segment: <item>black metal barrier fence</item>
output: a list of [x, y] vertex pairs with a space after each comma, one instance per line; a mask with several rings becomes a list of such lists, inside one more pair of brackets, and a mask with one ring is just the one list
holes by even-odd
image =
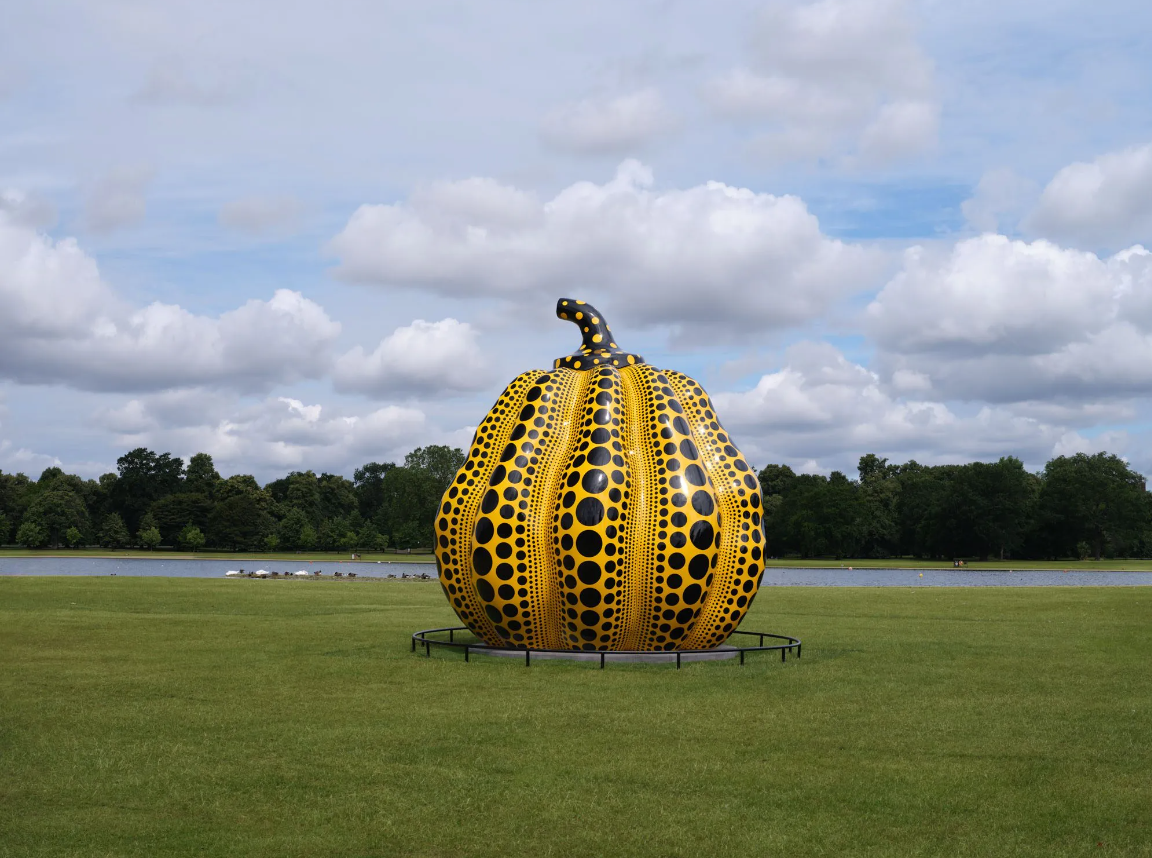
[[[648, 651], [626, 650], [601, 651], [548, 649], [506, 648], [493, 647], [477, 642], [455, 642], [455, 632], [470, 632], [464, 625], [416, 631], [412, 636], [411, 651], [415, 652], [418, 645], [422, 645], [426, 652], [426, 657], [430, 657], [432, 646], [464, 650], [465, 662], [470, 661], [471, 652], [510, 654], [523, 653], [526, 667], [530, 666], [532, 654], [561, 654], [569, 656], [599, 656], [599, 667], [604, 670], [606, 657], [621, 656], [659, 661], [674, 655], [677, 669], [681, 668], [681, 657], [685, 655], [696, 655], [738, 654], [741, 666], [745, 663], [745, 653], [779, 651], [783, 663], [791, 651], [800, 659], [802, 644], [800, 640], [787, 635], [737, 630], [731, 634], [759, 638], [759, 646], [731, 646], [727, 649], [667, 650]], [[781, 640], [787, 643], [765, 645], [765, 639]], [[448, 639], [428, 637], [447, 632]]]

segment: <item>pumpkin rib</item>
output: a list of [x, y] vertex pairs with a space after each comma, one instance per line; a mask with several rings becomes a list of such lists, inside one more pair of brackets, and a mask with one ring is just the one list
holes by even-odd
[[[496, 623], [487, 608], [492, 607], [481, 597], [475, 550], [475, 529], [479, 512], [493, 474], [499, 465], [500, 452], [505, 448], [530, 389], [544, 370], [531, 370], [520, 375], [509, 384], [478, 427], [467, 458], [453, 484], [446, 493], [444, 503], [453, 505], [447, 514], [442, 512], [438, 525], [442, 532], [446, 523], [449, 531], [455, 527], [457, 545], [441, 546], [437, 556], [441, 584], [460, 618], [476, 636], [493, 646], [503, 641], [496, 631]], [[481, 559], [482, 576], [492, 567], [484, 567]], [[490, 561], [491, 556], [485, 547], [483, 556]]]
[[625, 403], [625, 418], [622, 422], [622, 432], [626, 459], [632, 479], [632, 485], [622, 567], [622, 585], [626, 595], [628, 610], [622, 649], [643, 650], [653, 604], [652, 571], [655, 541], [651, 537], [652, 529], [649, 523], [652, 511], [653, 490], [652, 475], [657, 472], [652, 446], [644, 441], [649, 432], [642, 388], [644, 382], [634, 366], [619, 371]]
[[722, 519], [716, 576], [699, 622], [685, 643], [686, 648], [711, 648], [726, 641], [751, 605], [756, 594], [762, 569], [761, 510], [758, 483], [749, 466], [720, 424], [702, 387], [690, 377], [678, 372], [668, 371], [670, 382], [691, 415], [690, 422], [702, 455], [702, 464], [715, 488]]
[[651, 511], [643, 532], [648, 540], [633, 543], [633, 558], [639, 555], [646, 568], [642, 585], [651, 592], [649, 614], [637, 617], [640, 631], [639, 649], [679, 649], [699, 617], [712, 580], [717, 554], [715, 535], [719, 522], [716, 511], [716, 499], [706, 472], [700, 467], [699, 453], [674, 391], [670, 387], [667, 375], [647, 364], [628, 368], [620, 373], [634, 378], [633, 391], [639, 407], [629, 413], [646, 421], [633, 423], [638, 448], [647, 449], [645, 509]]
[[595, 372], [578, 373], [586, 383], [581, 395], [575, 398], [570, 422], [577, 427], [554, 497], [553, 540], [559, 589], [563, 646], [567, 648], [591, 650], [621, 648], [623, 628], [621, 614], [627, 617], [628, 597], [617, 568], [623, 559], [631, 481], [622, 441], [623, 393], [619, 373], [609, 367]]

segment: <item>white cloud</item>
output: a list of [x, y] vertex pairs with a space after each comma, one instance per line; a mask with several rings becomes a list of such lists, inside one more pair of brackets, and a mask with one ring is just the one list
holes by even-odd
[[17, 190], [10, 189], [0, 192], [0, 212], [12, 223], [34, 229], [45, 229], [54, 225], [57, 217], [55, 206], [48, 200], [37, 195], [25, 193]]
[[[347, 473], [368, 459], [397, 459], [408, 450], [434, 436], [421, 409], [391, 405], [362, 414], [333, 413], [324, 406], [289, 397], [277, 397], [250, 402], [236, 401], [224, 402], [201, 418], [169, 422], [164, 415], [164, 404], [153, 395], [127, 401], [115, 413], [132, 418], [124, 422], [116, 440], [122, 446], [142, 446], [170, 450], [184, 458], [198, 452], [209, 452], [222, 472], [239, 470], [280, 476], [289, 469], [307, 468]], [[96, 416], [104, 427], [117, 431], [105, 411]]]
[[1023, 223], [1026, 229], [1076, 246], [1094, 248], [1119, 248], [1135, 242], [1152, 242], [1152, 144], [1102, 155], [1091, 163], [1077, 162], [1060, 169], [1044, 189], [1036, 207]]
[[24, 383], [59, 383], [88, 390], [140, 390], [206, 384], [256, 391], [273, 383], [322, 376], [331, 365], [330, 346], [341, 330], [318, 305], [296, 292], [280, 289], [268, 301], [252, 300], [215, 318], [196, 315], [178, 306], [156, 302], [138, 309], [125, 305], [101, 279], [95, 262], [70, 238], [56, 242], [10, 220], [0, 211], [0, 295], [5, 311], [0, 317], [0, 375]]
[[959, 242], [945, 253], [918, 247], [906, 250], [903, 269], [887, 284], [866, 310], [867, 326], [879, 346], [878, 367], [896, 373], [911, 371], [931, 380], [932, 390], [945, 397], [1005, 402], [1071, 399], [1081, 402], [1152, 392], [1152, 254], [1138, 246], [1103, 259], [1091, 253], [1061, 247], [1043, 240], [1028, 243], [988, 234]]
[[91, 232], [99, 234], [109, 233], [142, 221], [146, 213], [146, 191], [153, 178], [153, 171], [148, 167], [139, 166], [118, 168], [99, 178], [89, 192], [85, 204], [84, 216], [86, 226]]
[[222, 226], [251, 236], [260, 237], [271, 235], [282, 236], [296, 231], [303, 208], [299, 200], [291, 196], [281, 196], [263, 197], [256, 196], [237, 199], [224, 204], [219, 211], [218, 220]]
[[717, 111], [734, 120], [751, 124], [759, 131], [753, 149], [771, 160], [817, 159], [855, 150], [861, 162], [880, 163], [920, 153], [936, 142], [940, 112], [933, 95], [933, 64], [918, 45], [908, 3], [898, 0], [820, 0], [807, 4], [772, 2], [766, 7], [751, 42], [751, 68], [735, 68], [708, 83], [704, 95]]
[[588, 99], [562, 106], [547, 115], [541, 125], [541, 137], [546, 144], [556, 149], [591, 155], [619, 155], [630, 154], [650, 143], [670, 126], [670, 118], [659, 92], [652, 88], [648, 88], [606, 99]]
[[490, 381], [485, 358], [479, 347], [474, 329], [467, 323], [448, 318], [435, 322], [416, 319], [411, 325], [398, 328], [381, 342], [370, 355], [358, 346], [336, 360], [332, 378], [338, 390], [359, 392], [377, 396], [399, 393], [417, 393], [434, 396], [442, 393], [479, 390], [487, 387]]
[[961, 203], [961, 210], [970, 227], [980, 232], [996, 232], [1013, 228], [1025, 212], [1026, 207], [1035, 200], [1039, 190], [1035, 183], [1006, 168], [1000, 168], [988, 171], [980, 178], [972, 197]]
[[943, 402], [920, 398], [904, 398], [889, 391], [877, 374], [848, 360], [830, 344], [805, 342], [788, 349], [783, 368], [763, 376], [750, 391], [717, 393], [712, 397], [719, 417], [748, 457], [757, 463], [784, 462], [812, 471], [839, 468], [852, 472], [859, 456], [870, 451], [902, 461], [913, 457], [924, 463], [967, 461], [1015, 455], [1035, 465], [1044, 463], [1068, 429], [1006, 408], [984, 407], [969, 415], [956, 412]]
[[453, 297], [497, 296], [554, 298], [570, 291], [611, 295], [614, 314], [635, 324], [718, 325], [755, 333], [811, 320], [845, 295], [872, 286], [885, 260], [880, 252], [827, 237], [799, 197], [766, 194], [713, 182], [683, 190], [652, 191], [652, 171], [635, 161], [625, 161], [606, 184], [576, 183], [541, 205], [522, 192], [485, 180], [468, 180], [457, 194], [446, 184], [435, 199], [414, 197], [408, 204], [362, 205], [328, 247], [339, 259], [338, 276], [350, 280], [429, 289]]

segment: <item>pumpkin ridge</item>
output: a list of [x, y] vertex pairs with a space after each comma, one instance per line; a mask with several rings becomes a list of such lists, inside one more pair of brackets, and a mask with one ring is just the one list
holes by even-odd
[[553, 584], [555, 572], [550, 553], [539, 550], [547, 544], [547, 535], [540, 525], [546, 514], [539, 508], [548, 491], [549, 473], [539, 470], [541, 455], [557, 444], [556, 428], [566, 428], [559, 445], [564, 450], [568, 440], [568, 387], [582, 384], [581, 373], [538, 373], [524, 397], [522, 409], [512, 412], [507, 442], [499, 449], [499, 463], [492, 473], [474, 524], [476, 539], [484, 544], [475, 550], [473, 565], [478, 576], [476, 585], [487, 616], [492, 621], [499, 646], [546, 648], [556, 633], [547, 628], [547, 615], [555, 615], [558, 595]]
[[609, 366], [594, 373], [578, 373], [588, 384], [572, 412], [572, 422], [579, 427], [556, 489], [553, 523], [553, 544], [563, 615], [561, 634], [566, 648], [591, 650], [620, 648], [624, 628], [619, 615], [627, 613], [627, 593], [622, 585], [620, 565], [623, 558], [631, 484], [621, 436], [623, 393], [618, 372]]
[[[514, 427], [516, 418], [533, 383], [544, 371], [532, 370], [518, 376], [509, 384], [477, 428], [468, 456], [453, 482], [445, 494], [437, 526], [441, 536], [448, 535], [449, 545], [441, 544], [436, 556], [441, 584], [460, 618], [476, 636], [490, 644], [497, 644], [502, 641], [479, 593], [474, 557], [474, 536], [478, 513], [492, 475], [499, 464], [498, 459]], [[446, 513], [443, 505], [451, 505]]]
[[574, 427], [574, 411], [583, 398], [588, 384], [588, 374], [566, 370], [553, 370], [551, 374], [558, 389], [553, 400], [557, 415], [556, 428], [552, 442], [546, 446], [537, 471], [536, 483], [537, 489], [530, 497], [529, 520], [538, 524], [529, 531], [534, 538], [529, 541], [535, 560], [529, 571], [535, 569], [536, 586], [542, 591], [537, 613], [542, 615], [536, 629], [543, 648], [563, 649], [560, 574], [553, 547], [553, 530], [541, 525], [555, 509], [562, 475], [561, 463], [567, 462], [580, 437]]
[[762, 569], [761, 509], [758, 483], [750, 467], [721, 425], [703, 388], [689, 376], [671, 371], [666, 374], [690, 416], [689, 423], [701, 453], [702, 465], [715, 489], [722, 521], [719, 531], [719, 556], [713, 584], [697, 626], [684, 645], [689, 648], [709, 648], [724, 643], [748, 611], [757, 592]]
[[633, 544], [633, 556], [646, 564], [644, 584], [651, 592], [650, 612], [636, 624], [642, 629], [639, 648], [672, 650], [681, 646], [699, 617], [712, 579], [717, 553], [714, 538], [719, 524], [716, 512], [716, 498], [706, 474], [699, 466], [699, 455], [680, 406], [664, 372], [643, 364], [627, 371], [638, 379], [635, 388], [640, 407], [632, 416], [643, 415], [647, 425], [633, 424], [640, 447], [648, 449], [649, 491], [644, 506], [651, 512], [644, 530], [648, 544]]

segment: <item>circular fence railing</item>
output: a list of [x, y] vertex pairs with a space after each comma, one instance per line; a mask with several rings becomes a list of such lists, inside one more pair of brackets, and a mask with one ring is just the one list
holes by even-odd
[[[518, 657], [523, 654], [525, 667], [530, 666], [533, 655], [552, 658], [565, 657], [594, 662], [598, 659], [601, 670], [609, 661], [650, 662], [674, 662], [678, 670], [683, 660], [695, 660], [703, 658], [738, 658], [742, 666], [747, 653], [780, 651], [781, 662], [786, 661], [788, 653], [793, 653], [797, 659], [801, 657], [802, 641], [790, 636], [770, 633], [738, 630], [732, 633], [732, 637], [743, 636], [758, 639], [758, 645], [740, 646], [727, 644], [722, 648], [666, 651], [648, 651], [624, 650], [602, 651], [492, 647], [479, 641], [456, 641], [456, 633], [473, 634], [464, 626], [454, 626], [417, 631], [412, 634], [411, 651], [415, 652], [418, 646], [424, 647], [426, 657], [430, 657], [432, 648], [439, 647], [462, 650], [467, 663], [472, 654], [498, 655]], [[783, 641], [783, 643], [765, 644], [767, 639]], [[447, 638], [435, 637], [447, 633]]]

